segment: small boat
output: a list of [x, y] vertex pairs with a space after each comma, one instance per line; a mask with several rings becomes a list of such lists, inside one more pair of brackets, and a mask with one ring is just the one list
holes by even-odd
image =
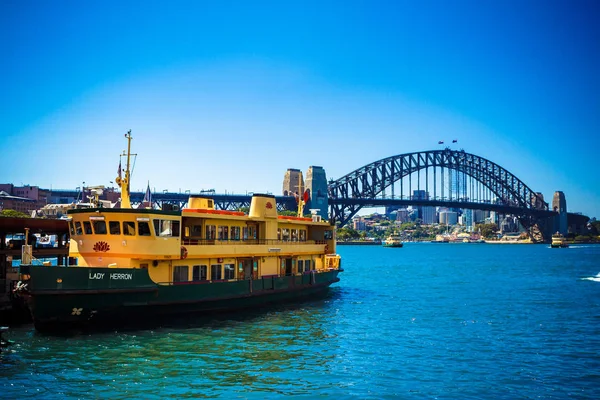
[[569, 247], [569, 246], [564, 237], [564, 236], [557, 232], [557, 233], [552, 236], [551, 247], [552, 248], [565, 248]]
[[390, 235], [383, 241], [383, 246], [386, 247], [403, 247], [403, 243], [399, 234], [394, 233]]
[[216, 209], [214, 199], [205, 195], [190, 195], [186, 207], [180, 210], [132, 207], [129, 194], [131, 135], [128, 131], [127, 163], [123, 177], [120, 163], [116, 182], [121, 188], [121, 208], [104, 207], [96, 190], [94, 207], [68, 210], [70, 236], [69, 251], [69, 266], [45, 266], [33, 265], [30, 251], [24, 245], [20, 273], [20, 281], [14, 292], [27, 303], [36, 330], [42, 332], [97, 327], [102, 328], [127, 325], [133, 321], [147, 322], [166, 315], [218, 312], [244, 308], [259, 309], [263, 306], [301, 299], [310, 299], [325, 293], [331, 284], [339, 281], [338, 274], [342, 272], [340, 256], [336, 252], [336, 228], [314, 213], [312, 217], [302, 217], [305, 199], [298, 202], [298, 216], [278, 215], [275, 195], [254, 193], [248, 213]]

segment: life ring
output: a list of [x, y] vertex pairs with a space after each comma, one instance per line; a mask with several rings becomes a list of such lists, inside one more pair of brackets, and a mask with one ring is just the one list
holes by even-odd
[[185, 246], [181, 246], [181, 259], [186, 259], [188, 255], [188, 252], [186, 247]]

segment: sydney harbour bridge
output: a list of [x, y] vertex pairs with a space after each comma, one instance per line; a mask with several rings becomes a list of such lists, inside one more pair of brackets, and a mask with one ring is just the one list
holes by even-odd
[[[452, 209], [464, 209], [494, 211], [499, 214], [515, 216], [524, 228], [528, 230], [534, 240], [548, 240], [561, 211], [566, 214], [566, 210], [552, 210], [542, 196], [509, 171], [488, 159], [460, 150], [442, 149], [401, 154], [376, 161], [355, 170], [336, 180], [330, 179], [327, 185], [327, 192], [330, 222], [345, 226], [362, 208], [412, 206], [446, 207]], [[192, 194], [206, 194], [213, 198], [216, 208], [232, 210], [250, 206], [251, 194], [219, 194], [213, 192]], [[152, 193], [152, 201], [156, 207], [172, 206], [183, 208], [191, 192], [173, 193], [164, 191]], [[293, 210], [297, 209], [295, 196], [275, 196], [280, 210]], [[131, 192], [132, 204], [143, 202], [145, 192]]]

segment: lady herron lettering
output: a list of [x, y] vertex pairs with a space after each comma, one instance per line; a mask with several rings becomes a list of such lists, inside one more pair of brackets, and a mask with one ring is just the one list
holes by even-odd
[[[132, 280], [132, 273], [111, 273], [109, 274], [108, 275], [110, 280]], [[89, 279], [92, 280], [101, 280], [105, 278], [106, 273], [95, 273], [89, 272]]]

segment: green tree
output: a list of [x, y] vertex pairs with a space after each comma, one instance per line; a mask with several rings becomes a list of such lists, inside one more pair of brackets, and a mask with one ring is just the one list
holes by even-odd
[[17, 211], [10, 209], [5, 209], [1, 211], [0, 212], [0, 217], [7, 217], [26, 218], [30, 218], [30, 215]]
[[497, 225], [494, 223], [486, 223], [482, 224], [477, 224], [475, 225], [475, 229], [476, 231], [480, 231], [482, 236], [486, 238], [488, 238], [492, 237], [497, 233], [498, 229]]

